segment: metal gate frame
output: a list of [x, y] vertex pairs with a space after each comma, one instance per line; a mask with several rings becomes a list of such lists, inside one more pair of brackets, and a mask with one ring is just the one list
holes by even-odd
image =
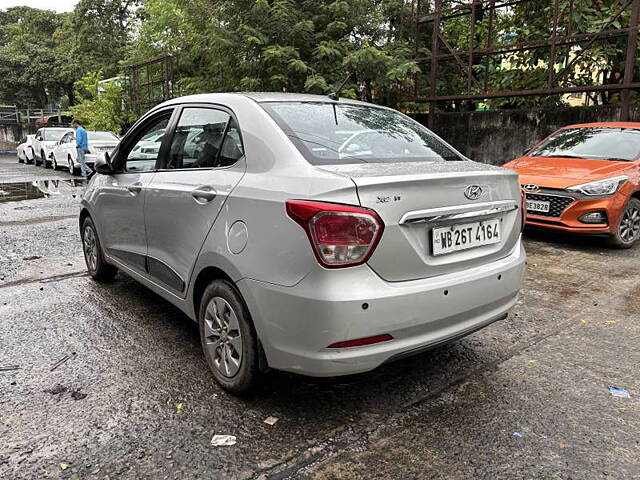
[[[607, 91], [620, 91], [622, 96], [620, 121], [629, 120], [631, 90], [640, 90], [640, 82], [634, 82], [635, 64], [638, 51], [637, 41], [640, 16], [640, 0], [623, 0], [621, 7], [598, 32], [588, 33], [572, 34], [572, 24], [574, 0], [569, 0], [569, 21], [566, 27], [567, 35], [558, 36], [560, 9], [560, 0], [553, 0], [553, 10], [551, 36], [547, 41], [525, 42], [493, 48], [492, 43], [495, 13], [497, 9], [525, 3], [533, 0], [473, 0], [448, 9], [442, 9], [443, 0], [434, 0], [434, 11], [426, 15], [420, 15], [420, 0], [412, 0], [415, 45], [414, 58], [418, 63], [429, 64], [429, 96], [418, 95], [420, 78], [419, 74], [414, 76], [413, 101], [417, 103], [429, 103], [429, 126], [432, 126], [438, 101], [475, 100], [552, 95], [559, 94]], [[474, 60], [480, 57], [488, 57], [545, 48], [550, 48], [549, 66], [556, 64], [557, 47], [563, 46], [568, 47], [579, 45], [583, 48], [559, 73], [550, 67], [546, 88], [531, 90], [514, 90], [494, 92], [488, 90], [488, 61], [485, 61], [484, 76], [482, 84], [473, 72]], [[627, 36], [627, 45], [624, 75], [621, 83], [564, 87], [559, 85], [559, 81], [568, 73], [575, 63], [596, 41], [608, 39]], [[468, 89], [475, 87], [480, 93], [448, 95], [438, 95], [436, 88], [440, 63], [454, 60], [466, 75]], [[455, 50], [440, 32], [443, 20], [468, 15], [470, 19], [469, 47], [468, 51]], [[487, 42], [486, 48], [475, 47], [475, 15], [479, 6], [489, 12]], [[432, 23], [431, 56], [418, 57], [419, 33], [419, 26], [428, 23]], [[626, 28], [613, 29], [609, 28], [619, 17], [630, 9], [630, 25]], [[440, 46], [444, 46], [446, 53], [440, 53]]]

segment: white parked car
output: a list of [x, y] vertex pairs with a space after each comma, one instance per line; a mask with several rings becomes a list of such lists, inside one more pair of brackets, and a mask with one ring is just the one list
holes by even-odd
[[[80, 170], [80, 165], [77, 159], [77, 155], [75, 135], [75, 131], [73, 130], [63, 136], [53, 150], [51, 160], [53, 168], [56, 169], [60, 167], [68, 169], [71, 174], [78, 174]], [[87, 131], [89, 150], [85, 157], [87, 165], [91, 166], [94, 164], [97, 157], [105, 152], [111, 153], [119, 143], [119, 138], [111, 132], [103, 131]]]
[[47, 169], [51, 163], [50, 157], [55, 147], [64, 135], [69, 132], [73, 132], [73, 129], [64, 127], [44, 127], [39, 129], [36, 133], [33, 141], [34, 161], [35, 165], [44, 165]]
[[17, 148], [18, 163], [25, 163], [29, 164], [34, 162], [34, 156], [33, 143], [35, 135], [28, 135], [22, 138]]

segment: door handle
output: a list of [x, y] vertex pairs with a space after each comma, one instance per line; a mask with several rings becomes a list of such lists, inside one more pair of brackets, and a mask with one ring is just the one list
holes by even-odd
[[135, 195], [136, 194], [138, 194], [142, 189], [142, 182], [136, 182], [126, 187], [128, 191]]
[[216, 198], [217, 194], [213, 188], [209, 187], [202, 187], [196, 189], [191, 192], [193, 197], [196, 201], [206, 203]]

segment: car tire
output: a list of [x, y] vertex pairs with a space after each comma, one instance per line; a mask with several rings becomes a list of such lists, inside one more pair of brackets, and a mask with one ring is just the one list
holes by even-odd
[[236, 395], [246, 395], [256, 386], [260, 377], [258, 346], [257, 336], [247, 307], [239, 292], [231, 283], [223, 280], [215, 280], [208, 285], [203, 294], [200, 304], [198, 319], [202, 348], [208, 365], [218, 383], [227, 391]]
[[74, 166], [71, 156], [68, 156], [68, 170], [71, 175], [77, 175], [77, 172]]
[[54, 154], [52, 154], [52, 161], [51, 165], [53, 170], [58, 170], [58, 166], [57, 161]]
[[25, 163], [25, 160], [22, 159], [18, 153], [17, 157], [18, 155], [18, 163]]
[[632, 197], [626, 204], [616, 227], [616, 233], [610, 237], [610, 243], [613, 247], [626, 249], [633, 246], [640, 236], [640, 200]]
[[45, 155], [45, 151], [41, 151], [41, 154], [42, 164], [45, 169], [48, 168], [49, 168], [50, 165]]
[[36, 166], [40, 166], [41, 164], [42, 163], [38, 161], [38, 158], [34, 151], [34, 165]]
[[108, 282], [113, 281], [117, 273], [117, 268], [109, 264], [105, 261], [97, 231], [91, 217], [88, 217], [84, 220], [81, 232], [81, 236], [84, 256], [88, 271], [92, 278], [99, 282]]

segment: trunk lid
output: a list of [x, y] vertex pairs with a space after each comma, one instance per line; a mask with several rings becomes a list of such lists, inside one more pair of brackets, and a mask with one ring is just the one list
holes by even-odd
[[105, 152], [109, 152], [113, 151], [118, 144], [118, 141], [100, 140], [95, 140], [93, 141], [89, 141], [89, 150], [96, 153]]
[[[386, 224], [383, 236], [368, 264], [383, 279], [391, 282], [413, 280], [451, 273], [481, 265], [508, 255], [519, 240], [521, 220], [520, 201], [520, 187], [517, 174], [510, 170], [469, 161], [454, 162], [435, 162], [377, 163], [322, 166], [326, 170], [350, 177], [356, 186], [361, 205], [375, 210]], [[433, 236], [440, 236], [442, 231], [436, 229], [465, 224], [490, 223], [495, 220], [499, 223], [500, 235], [498, 242], [443, 254], [437, 252], [432, 240]], [[483, 192], [475, 199], [468, 198], [464, 191], [470, 186], [480, 186]]]

